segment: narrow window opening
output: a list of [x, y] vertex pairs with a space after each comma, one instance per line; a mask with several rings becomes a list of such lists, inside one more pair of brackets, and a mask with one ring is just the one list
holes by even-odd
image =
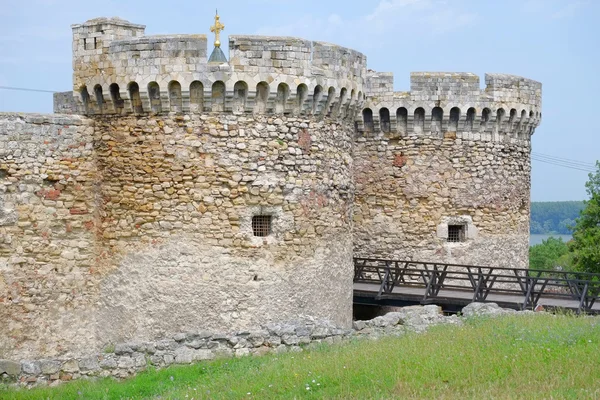
[[448, 231], [447, 242], [464, 242], [466, 238], [465, 231], [465, 225], [448, 225]]
[[97, 38], [94, 38], [94, 49], [97, 49]]
[[397, 130], [401, 135], [405, 135], [407, 132], [407, 126], [408, 116], [407, 109], [404, 107], [399, 107], [396, 112], [397, 116]]
[[83, 44], [84, 50], [87, 50], [87, 41], [85, 37], [83, 40]]
[[270, 235], [272, 230], [272, 215], [256, 215], [252, 217], [252, 223], [253, 235], [256, 237], [266, 237]]
[[364, 131], [367, 132], [372, 132], [374, 129], [373, 113], [371, 109], [366, 107], [363, 111], [363, 117]]
[[380, 126], [381, 130], [385, 133], [389, 133], [390, 131], [390, 116], [389, 109], [385, 108], [381, 108], [379, 114], [380, 112]]

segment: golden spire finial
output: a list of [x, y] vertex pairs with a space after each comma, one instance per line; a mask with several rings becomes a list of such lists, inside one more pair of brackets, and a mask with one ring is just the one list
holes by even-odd
[[215, 39], [214, 46], [216, 47], [220, 47], [221, 42], [220, 41], [220, 32], [226, 27], [220, 22], [220, 18], [218, 14], [218, 10], [216, 10], [215, 20], [215, 24], [214, 25], [210, 27], [210, 31], [215, 33]]

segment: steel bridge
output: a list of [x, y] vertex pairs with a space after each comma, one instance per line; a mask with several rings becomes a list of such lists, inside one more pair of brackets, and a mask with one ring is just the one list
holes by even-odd
[[600, 303], [596, 302], [600, 295], [600, 274], [561, 271], [487, 267], [444, 263], [358, 258], [354, 258], [354, 304], [400, 306], [420, 304], [438, 304], [446, 311], [455, 312], [471, 302], [494, 302], [502, 307], [520, 310], [534, 309], [539, 306], [549, 309], [561, 309], [572, 310], [578, 313], [600, 313]]

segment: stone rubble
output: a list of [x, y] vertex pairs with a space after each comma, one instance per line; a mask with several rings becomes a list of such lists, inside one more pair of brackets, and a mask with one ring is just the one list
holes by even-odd
[[309, 318], [281, 323], [269, 323], [257, 329], [224, 334], [205, 331], [178, 333], [169, 338], [148, 342], [134, 341], [108, 346], [102, 353], [81, 358], [10, 361], [0, 359], [0, 382], [8, 382], [23, 386], [49, 385], [53, 386], [65, 381], [82, 378], [103, 377], [127, 378], [149, 367], [163, 368], [176, 364], [185, 364], [225, 357], [238, 357], [271, 353], [296, 352], [321, 344], [333, 344], [351, 340], [369, 339], [374, 340], [387, 336], [398, 336], [411, 332], [422, 333], [432, 326], [443, 324], [461, 325], [465, 318], [488, 316], [492, 317], [516, 313], [516, 311], [504, 309], [493, 303], [472, 303], [463, 308], [462, 316], [453, 315], [445, 316], [439, 306], [433, 305], [404, 307], [367, 321], [354, 321], [352, 330], [337, 327], [330, 321]]

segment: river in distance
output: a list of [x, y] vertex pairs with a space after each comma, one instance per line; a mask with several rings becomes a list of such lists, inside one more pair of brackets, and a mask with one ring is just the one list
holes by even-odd
[[550, 234], [530, 234], [530, 246], [543, 243], [542, 242], [542, 241], [548, 239], [549, 237], [562, 238], [562, 239], [565, 243], [572, 239], [572, 235]]

